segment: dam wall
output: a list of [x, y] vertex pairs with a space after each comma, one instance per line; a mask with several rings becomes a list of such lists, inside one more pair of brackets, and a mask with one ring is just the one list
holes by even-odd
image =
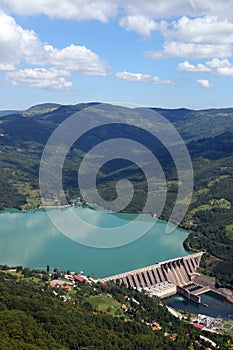
[[153, 265], [138, 269], [115, 275], [100, 279], [99, 282], [106, 283], [110, 281], [122, 283], [128, 287], [140, 289], [141, 288], [145, 289], [162, 283], [166, 281], [176, 286], [182, 287], [191, 284], [196, 274], [196, 270], [200, 263], [202, 255], [205, 253], [203, 252], [200, 252], [192, 254], [186, 256], [168, 260], [163, 262], [157, 263]]

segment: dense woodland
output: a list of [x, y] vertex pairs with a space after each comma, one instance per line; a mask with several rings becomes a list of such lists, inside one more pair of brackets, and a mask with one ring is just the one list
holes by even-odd
[[[232, 275], [233, 265], [232, 241], [233, 237], [233, 135], [233, 109], [214, 109], [198, 111], [183, 109], [172, 110], [158, 109], [152, 109], [163, 115], [177, 128], [184, 140], [190, 153], [194, 170], [194, 191], [191, 205], [181, 225], [189, 230], [190, 234], [184, 244], [188, 250], [200, 250], [205, 249], [207, 253], [201, 264], [201, 271], [212, 276], [216, 276], [216, 284], [233, 288], [233, 279]], [[1, 116], [0, 131], [0, 164], [1, 168], [0, 179], [0, 189], [1, 197], [0, 208], [13, 207], [24, 209], [38, 208], [41, 204], [38, 180], [39, 163], [46, 141], [57, 125], [73, 113], [96, 104], [81, 104], [73, 106], [63, 106], [51, 104], [46, 104], [33, 107], [26, 111]], [[171, 157], [165, 147], [159, 142], [143, 131], [133, 127], [124, 128], [115, 125], [114, 128], [106, 127], [96, 130], [74, 144], [66, 158], [63, 171], [63, 184], [68, 200], [76, 197], [80, 194], [77, 185], [77, 170], [83, 155], [99, 142], [116, 137], [127, 137], [142, 143], [154, 153], [159, 161], [166, 176], [168, 191], [165, 207], [160, 218], [168, 219], [177, 197], [177, 173]], [[117, 161], [111, 161], [104, 165], [98, 175], [97, 181], [99, 191], [106, 200], [116, 199], [116, 182], [121, 179], [127, 178], [133, 183], [135, 191], [133, 200], [124, 210], [128, 212], [140, 212], [144, 205], [147, 195], [147, 183], [143, 172], [132, 163], [121, 159]], [[124, 113], [126, 119], [134, 111], [115, 106], [112, 113], [106, 116], [100, 115], [103, 120], [114, 121], [114, 113]], [[144, 112], [140, 110], [142, 117]]]
[[[127, 289], [123, 286], [117, 285], [85, 284], [79, 285], [65, 301], [63, 297], [65, 292], [57, 289], [55, 295], [53, 289], [43, 280], [47, 280], [47, 273], [43, 272], [42, 277], [38, 278], [38, 271], [31, 271], [27, 269], [16, 274], [0, 271], [0, 349], [5, 350], [23, 349], [28, 350], [46, 349], [77, 350], [85, 349], [92, 350], [108, 350], [115, 349], [128, 350], [132, 349], [137, 350], [193, 349], [205, 349], [211, 344], [199, 338], [200, 334], [191, 324], [177, 319], [168, 312], [165, 306], [161, 305], [157, 298], [150, 298], [145, 295], [134, 290]], [[115, 306], [116, 314], [111, 315], [109, 310], [98, 311], [98, 304], [93, 304], [91, 300], [104, 296], [117, 305], [127, 304], [127, 311], [122, 311], [120, 307]], [[228, 335], [220, 335], [202, 332], [207, 337], [217, 343], [221, 350], [232, 348], [232, 338]], [[162, 328], [158, 331], [153, 331], [151, 326], [153, 322], [159, 323]], [[127, 295], [127, 301], [123, 298]]]

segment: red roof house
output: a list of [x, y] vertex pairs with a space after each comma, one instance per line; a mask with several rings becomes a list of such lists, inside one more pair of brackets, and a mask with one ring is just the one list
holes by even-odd
[[86, 279], [83, 277], [79, 275], [74, 275], [74, 281], [77, 282], [83, 283], [86, 282]]
[[204, 326], [197, 323], [193, 323], [193, 326], [198, 329], [201, 330], [205, 327]]

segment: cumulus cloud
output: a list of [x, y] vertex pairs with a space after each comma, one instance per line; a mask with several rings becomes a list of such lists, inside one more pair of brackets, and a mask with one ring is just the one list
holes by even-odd
[[187, 16], [183, 16], [177, 20], [172, 22], [172, 28], [167, 28], [167, 32], [164, 35], [177, 38], [175, 39], [186, 43], [191, 42], [197, 44], [231, 44], [233, 41], [233, 23], [228, 20], [223, 20], [216, 17], [204, 16], [206, 17], [190, 19]]
[[0, 64], [0, 71], [11, 71], [15, 69], [15, 66], [13, 64], [1, 63]]
[[[162, 51], [153, 50], [145, 53], [145, 56], [155, 59], [170, 57], [177, 57], [183, 60], [178, 67], [179, 71], [195, 72], [193, 73], [207, 72], [221, 76], [232, 77], [232, 65], [229, 60], [233, 54], [233, 4], [232, 0], [178, 0], [143, 0], [65, 0], [0, 0], [1, 7], [8, 13], [33, 16], [42, 14], [52, 18], [59, 18], [69, 20], [86, 20], [94, 19], [105, 23], [113, 19], [117, 21], [121, 27], [128, 31], [133, 31], [144, 37], [149, 37], [153, 31], [159, 31], [163, 39]], [[41, 41], [33, 30], [27, 30], [18, 25], [10, 15], [0, 12], [0, 48], [1, 52], [0, 71], [9, 71], [27, 66], [34, 66], [30, 69], [45, 67], [49, 70], [54, 69], [58, 71], [76, 72], [77, 74], [106, 76], [108, 65], [94, 52], [84, 46], [72, 45], [59, 49]], [[118, 78], [136, 81], [152, 81], [154, 77], [137, 76], [133, 73], [123, 72], [117, 74], [128, 73], [124, 77], [118, 76]], [[205, 63], [192, 64], [188, 60], [193, 59], [210, 59]], [[158, 79], [160, 83], [169, 84], [173, 82]], [[156, 83], [156, 76], [153, 81]], [[66, 77], [62, 76], [66, 81]]]
[[117, 4], [115, 4], [110, 0], [39, 0], [1, 0], [7, 9], [15, 13], [23, 15], [36, 15], [43, 14], [49, 17], [53, 18], [74, 19], [78, 20], [89, 19], [95, 19], [103, 22], [107, 22], [109, 18], [113, 17], [116, 13], [117, 9]]
[[192, 58], [206, 58], [219, 57], [223, 58], [232, 56], [232, 47], [228, 45], [200, 44], [187, 43], [181, 42], [172, 41], [170, 42], [165, 42], [164, 46], [164, 50], [159, 52], [153, 51], [145, 52], [145, 56], [155, 59], [159, 59], [167, 57]]
[[208, 66], [212, 68], [229, 67], [231, 66], [231, 64], [229, 60], [227, 59], [223, 59], [221, 60], [217, 58], [213, 58], [211, 61], [207, 61], [206, 64]]
[[34, 31], [30, 30], [24, 30], [23, 28], [16, 24], [14, 18], [0, 11], [0, 24], [1, 22], [0, 31], [0, 51], [1, 49], [0, 63], [3, 65], [13, 65], [19, 63], [23, 56], [27, 59], [28, 57], [33, 55], [33, 51], [37, 55], [40, 51], [42, 49], [42, 45], [36, 35]]
[[[0, 49], [1, 53], [0, 60], [0, 71], [9, 71], [16, 70], [22, 65], [33, 66], [37, 66], [36, 69], [26, 69], [15, 72], [15, 80], [9, 80], [19, 83], [26, 84], [27, 81], [30, 86], [37, 87], [46, 88], [54, 86], [54, 88], [71, 87], [70, 83], [65, 81], [64, 74], [66, 70], [66, 76], [73, 72], [82, 75], [105, 76], [107, 68], [107, 63], [100, 59], [98, 55], [86, 47], [72, 44], [62, 49], [58, 49], [46, 43], [41, 42], [36, 33], [32, 30], [27, 30], [18, 25], [12, 17], [0, 11]], [[54, 84], [50, 83], [46, 80], [50, 76], [53, 80]], [[45, 80], [44, 84], [40, 83], [43, 76]], [[46, 66], [46, 70], [39, 67]]]
[[125, 0], [123, 6], [125, 11], [128, 15], [137, 14], [143, 14], [143, 15], [155, 18], [167, 18], [180, 15], [184, 13], [184, 12], [190, 14], [193, 12], [189, 1], [183, 0], [175, 0], [171, 1], [167, 0], [163, 1], [157, 0], [144, 0], [143, 2], [140, 0], [133, 0], [135, 1]]
[[1, 0], [1, 3], [4, 4], [7, 9], [16, 13], [26, 15], [34, 15], [43, 14], [53, 18], [78, 19], [76, 20], [89, 19], [96, 19], [105, 22], [118, 14], [123, 12], [124, 16], [140, 15], [152, 18], [168, 18], [178, 16], [186, 15], [194, 17], [200, 16], [201, 17], [206, 14], [213, 16], [219, 16], [230, 19], [233, 18], [233, 4], [231, 0], [225, 0], [224, 2], [221, 0], [172, 0], [174, 1], [166, 0], [163, 1], [159, 0], [113, 0], [39, 0]]
[[84, 46], [70, 45], [62, 49], [57, 49], [50, 45], [41, 42], [34, 31], [24, 29], [20, 26], [16, 24], [15, 20], [1, 11], [0, 16], [1, 27], [0, 25], [0, 46], [1, 52], [0, 63], [6, 65], [16, 65], [24, 61], [28, 64], [35, 65], [50, 65], [65, 69], [70, 71], [74, 71], [80, 74], [95, 75], [106, 75], [106, 63], [100, 59], [98, 55]]
[[100, 59], [99, 56], [84, 46], [78, 46], [73, 44], [59, 50], [50, 45], [43, 45], [43, 52], [40, 58], [34, 57], [30, 58], [32, 64], [48, 64], [71, 71], [76, 72], [82, 75], [92, 75], [105, 76], [106, 72], [107, 64]]
[[215, 58], [210, 61], [206, 62], [206, 66], [207, 65], [212, 68], [215, 73], [221, 76], [229, 77], [233, 77], [233, 64], [227, 59], [219, 60], [221, 59]]
[[[149, 57], [156, 58], [171, 57], [192, 58], [190, 57], [203, 58], [211, 58], [215, 57], [224, 58], [231, 57], [233, 53], [232, 44], [233, 46], [233, 4], [232, 0], [226, 0], [223, 2], [220, 0], [172, 0], [174, 1], [166, 0], [162, 1], [158, 0], [123, 0], [39, 0], [0, 0], [3, 6], [9, 11], [23, 15], [36, 15], [43, 14], [50, 17], [77, 20], [94, 19], [105, 22], [115, 18], [119, 21], [119, 25], [129, 31], [134, 31], [143, 36], [148, 37], [152, 31], [158, 30], [164, 38], [163, 50], [159, 52], [153, 51], [145, 54]], [[35, 33], [31, 31], [25, 32], [25, 34], [32, 37], [32, 42], [35, 46]]]
[[172, 0], [174, 1], [166, 0], [163, 1], [159, 0], [145, 0], [143, 1], [139, 0], [129, 1], [131, 0], [119, 1], [115, 0], [116, 3], [121, 3], [125, 10], [129, 14], [136, 14], [140, 13], [147, 16], [151, 16], [155, 18], [169, 18], [177, 16], [177, 17], [181, 16], [185, 14], [192, 17], [202, 16], [206, 14], [213, 16], [218, 16], [231, 19], [233, 16], [233, 4], [231, 0], [225, 0], [224, 2], [220, 0], [179, 0]]
[[135, 73], [124, 71], [125, 72], [120, 72], [116, 73], [116, 76], [118, 79], [125, 80], [133, 82], [152, 82], [156, 84], [167, 85], [174, 85], [174, 82], [173, 82], [169, 80], [162, 80], [158, 77], [156, 76], [154, 77], [149, 74]]
[[209, 72], [212, 70], [203, 64], [199, 62], [196, 66], [192, 64], [187, 61], [183, 61], [185, 62], [181, 62], [178, 66], [178, 68], [180, 71], [193, 72]]
[[[158, 29], [157, 19], [169, 19], [177, 17], [181, 17], [179, 20], [174, 22], [172, 30], [179, 38], [191, 40], [194, 35], [193, 40], [204, 43], [207, 40], [209, 44], [212, 40], [214, 43], [222, 37], [224, 41], [232, 40], [227, 36], [223, 35], [227, 33], [232, 37], [233, 0], [226, 0], [223, 2], [220, 0], [172, 0], [162, 0], [133, 0], [68, 0], [0, 0], [5, 9], [14, 13], [25, 15], [36, 15], [43, 14], [49, 17], [56, 18], [81, 20], [88, 19], [93, 19], [106, 22], [115, 17], [119, 20], [119, 24], [128, 30], [133, 30], [143, 35], [148, 35], [154, 30]], [[219, 34], [215, 40], [216, 33]]]
[[[199, 63], [196, 65], [192, 64], [188, 61], [181, 62], [178, 66], [178, 69], [181, 71], [197, 73], [201, 73], [206, 72], [216, 76], [223, 76], [232, 78], [233, 76], [233, 65], [228, 59], [224, 59], [214, 58], [212, 60], [208, 61], [205, 62], [205, 64], [201, 63]], [[203, 83], [198, 82], [201, 84]]]
[[135, 16], [130, 16], [124, 17], [120, 19], [119, 24], [120, 26], [125, 28], [128, 31], [134, 31], [141, 35], [146, 36], [150, 36], [151, 32], [159, 28], [159, 26], [153, 19], [140, 15], [133, 15]]
[[9, 72], [7, 75], [8, 80], [14, 85], [24, 85], [29, 86], [35, 88], [49, 89], [53, 89], [60, 90], [72, 87], [72, 82], [66, 81], [65, 77], [66, 77], [70, 74], [66, 71], [62, 71], [52, 68], [48, 69], [42, 68], [37, 68], [33, 69], [31, 68], [27, 68], [12, 72]]
[[124, 72], [120, 72], [116, 73], [116, 77], [119, 79], [131, 81], [143, 81], [141, 82], [150, 81], [151, 79], [151, 75], [149, 74], [136, 73], [132, 73], [125, 71]]
[[[148, 36], [155, 30], [159, 31], [164, 39], [163, 49], [159, 51], [150, 51], [145, 53], [145, 56], [155, 59], [160, 59], [168, 57], [191, 58], [211, 58], [215, 57], [222, 58], [230, 58], [233, 54], [233, 25], [232, 16], [229, 16], [230, 12], [233, 16], [233, 3], [225, 0], [224, 5], [219, 1], [215, 1], [215, 6], [209, 1], [205, 1], [205, 6], [198, 0], [186, 1], [186, 6], [183, 0], [178, 1], [165, 1], [159, 4], [155, 1], [148, 1], [143, 2], [142, 11], [139, 16], [139, 4], [137, 0], [133, 5], [127, 5], [127, 0], [125, 4], [125, 11], [129, 14], [120, 20], [119, 24], [127, 30], [135, 31], [144, 36]], [[158, 18], [166, 11], [166, 15], [158, 23]], [[170, 17], [177, 15], [177, 19], [173, 20]], [[195, 70], [199, 70], [204, 67], [196, 67]], [[170, 12], [174, 5], [174, 13]]]
[[224, 76], [229, 77], [233, 77], [233, 66], [229, 67], [219, 67], [217, 70], [218, 74]]
[[162, 27], [161, 31], [165, 39], [163, 46], [163, 51], [146, 53], [147, 56], [154, 58], [162, 58], [168, 56], [174, 56], [184, 58], [207, 58], [218, 57], [223, 58], [232, 56], [233, 50], [232, 46], [233, 42], [233, 23], [229, 20], [223, 20], [216, 17], [208, 17], [191, 19], [186, 16], [184, 16], [168, 25]]
[[197, 83], [201, 85], [202, 87], [207, 88], [211, 88], [214, 86], [207, 80], [203, 79], [199, 79], [198, 81], [197, 79]]
[[[232, 19], [233, 17], [233, 4], [231, 0], [225, 0], [224, 2], [220, 0], [214, 0], [216, 1], [210, 0], [204, 0], [206, 1], [200, 0], [188, 0], [189, 5], [190, 4], [191, 8], [191, 12], [187, 14], [194, 16], [201, 16], [207, 14], [211, 15], [212, 16], [217, 16], [221, 18], [225, 18]], [[184, 2], [185, 0], [181, 1]]]
[[169, 80], [162, 80], [158, 77], [156, 76], [152, 78], [152, 80], [155, 84], [166, 85], [175, 85], [175, 83], [173, 81]]

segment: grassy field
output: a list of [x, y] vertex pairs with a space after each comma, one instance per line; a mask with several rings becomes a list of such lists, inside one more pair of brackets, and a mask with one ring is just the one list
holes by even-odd
[[121, 316], [123, 315], [123, 311], [121, 309], [121, 304], [109, 296], [105, 295], [98, 295], [96, 296], [90, 296], [87, 301], [91, 303], [94, 309], [95, 309], [98, 311], [103, 312], [103, 311], [113, 316]]

